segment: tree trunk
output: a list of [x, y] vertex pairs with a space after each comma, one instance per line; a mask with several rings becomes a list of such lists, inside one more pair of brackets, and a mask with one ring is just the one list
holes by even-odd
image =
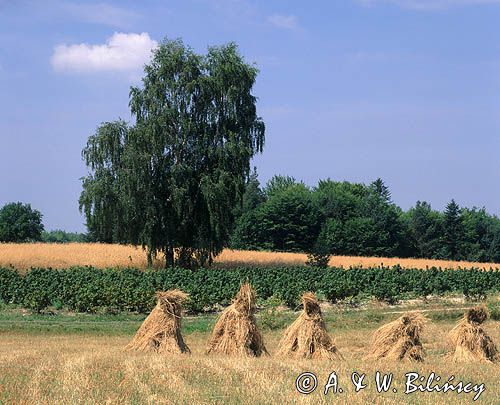
[[166, 264], [166, 268], [169, 268], [174, 267], [175, 263], [174, 253], [174, 249], [172, 245], [169, 245], [166, 252], [165, 251]]
[[152, 268], [153, 266], [153, 254], [151, 250], [149, 249], [148, 248], [147, 255], [147, 266], [148, 268]]

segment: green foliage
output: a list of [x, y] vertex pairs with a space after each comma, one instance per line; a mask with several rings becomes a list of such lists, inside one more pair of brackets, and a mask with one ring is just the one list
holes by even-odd
[[275, 175], [267, 182], [263, 190], [264, 195], [268, 198], [272, 196], [283, 192], [290, 188], [295, 186], [299, 184], [292, 176]]
[[308, 253], [307, 258], [305, 265], [315, 267], [324, 268], [328, 267], [328, 264], [331, 256], [331, 252], [330, 245], [327, 239], [324, 234], [324, 229], [323, 229], [315, 243], [311, 252]]
[[90, 238], [87, 234], [72, 232], [67, 232], [62, 230], [56, 229], [58, 230], [46, 231], [42, 232], [41, 238], [42, 242], [49, 243], [82, 243], [89, 242]]
[[108, 243], [126, 240], [124, 233], [124, 211], [121, 199], [122, 194], [120, 182], [123, 156], [126, 140], [130, 133], [129, 126], [122, 120], [102, 123], [98, 128], [95, 134], [89, 137], [86, 147], [82, 150], [82, 156], [91, 173], [82, 179], [83, 188], [79, 201], [79, 207], [86, 217], [88, 231], [92, 238], [99, 241]]
[[432, 210], [431, 206], [426, 202], [417, 201], [416, 205], [403, 215], [403, 217], [408, 227], [408, 234], [412, 250], [415, 257], [424, 258], [432, 258], [439, 257], [440, 250], [443, 244], [442, 239], [443, 230], [442, 215], [437, 212]]
[[404, 284], [400, 282], [401, 274], [404, 270], [397, 266], [389, 272], [371, 272], [371, 275], [369, 283], [369, 294], [378, 300], [387, 302], [391, 304], [395, 303], [400, 295], [406, 289]]
[[19, 298], [18, 294], [21, 290], [23, 279], [15, 269], [11, 268], [0, 268], [0, 302], [6, 303], [10, 303], [19, 302]]
[[380, 200], [388, 203], [391, 202], [391, 194], [389, 189], [381, 178], [377, 178], [374, 182], [371, 183], [370, 188], [371, 191], [380, 198]]
[[[375, 254], [374, 249], [379, 246], [378, 239], [378, 234], [373, 219], [365, 217], [356, 217], [348, 219], [344, 222], [334, 219], [328, 219], [323, 226], [320, 238], [329, 246], [329, 250], [332, 254], [339, 255], [365, 255], [367, 256]], [[380, 256], [380, 251], [377, 250]]]
[[260, 317], [259, 318], [260, 324], [264, 329], [275, 330], [283, 328], [286, 326], [287, 319], [281, 316], [280, 315], [279, 307], [282, 305], [282, 301], [280, 298], [273, 295], [264, 302], [263, 309], [260, 313]]
[[129, 107], [136, 124], [130, 127], [122, 121], [103, 123], [89, 140], [82, 154], [91, 173], [83, 179], [83, 189], [80, 199], [80, 208], [85, 214], [90, 234], [99, 240], [139, 244], [148, 249], [149, 264], [157, 253], [165, 254], [167, 266], [179, 265], [191, 268], [211, 263], [213, 259], [228, 243], [234, 222], [234, 207], [241, 201], [250, 169], [250, 159], [263, 150], [265, 125], [256, 112], [256, 97], [251, 93], [258, 72], [255, 66], [245, 63], [234, 43], [219, 47], [211, 47], [206, 55], [199, 55], [180, 41], [164, 40], [154, 52], [151, 62], [145, 66], [142, 87], [131, 87]]
[[230, 239], [230, 247], [234, 249], [249, 250], [272, 250], [273, 246], [271, 241], [268, 241], [261, 226], [261, 212], [257, 208], [243, 213], [236, 221], [235, 226]]
[[453, 260], [458, 260], [462, 258], [461, 252], [462, 244], [465, 238], [465, 231], [463, 222], [460, 213], [460, 208], [454, 200], [452, 200], [446, 207], [444, 214], [444, 221], [443, 225], [444, 237], [444, 241], [446, 249], [446, 257]]
[[329, 253], [334, 254], [376, 256], [404, 256], [406, 252], [405, 236], [405, 226], [400, 217], [400, 210], [390, 201], [390, 192], [381, 179], [378, 179], [369, 186], [344, 182], [336, 182], [329, 180], [320, 181], [314, 192], [314, 198], [317, 209], [321, 212], [322, 226], [318, 242], [329, 246]]
[[474, 208], [470, 209], [464, 207], [461, 211], [461, 219], [464, 231], [463, 239], [460, 244], [461, 248], [461, 256], [474, 261], [495, 261], [499, 254], [497, 239], [500, 234], [500, 221], [495, 221], [495, 218], [486, 213], [484, 208], [480, 209]]
[[33, 310], [39, 312], [47, 307], [51, 305], [58, 292], [57, 293], [60, 283], [61, 273], [60, 273], [49, 268], [48, 269], [36, 268], [28, 272], [24, 278], [23, 283], [21, 304], [25, 307]]
[[31, 242], [41, 240], [42, 233], [44, 229], [42, 222], [42, 215], [39, 211], [32, 209], [30, 204], [24, 204], [20, 202], [15, 203], [9, 203], [3, 206], [0, 210], [0, 242]]
[[32, 269], [21, 277], [12, 269], [0, 268], [0, 298], [2, 302], [18, 304], [36, 311], [41, 311], [50, 306], [74, 311], [106, 313], [124, 311], [147, 313], [155, 304], [155, 291], [179, 288], [191, 294], [186, 308], [192, 312], [201, 312], [229, 304], [243, 282], [249, 281], [255, 288], [261, 301], [265, 301], [270, 313], [268, 323], [271, 328], [277, 307], [282, 302], [292, 308], [300, 304], [300, 295], [306, 291], [312, 291], [332, 302], [359, 297], [371, 297], [389, 302], [394, 302], [404, 297], [417, 297], [459, 292], [471, 299], [484, 299], [488, 294], [500, 291], [500, 270], [483, 271], [478, 269], [448, 270], [433, 269], [425, 270], [393, 268], [325, 268], [298, 266], [294, 267], [256, 267], [219, 270], [202, 268], [197, 270], [174, 268], [157, 271], [142, 271], [134, 269], [98, 269], [90, 267], [77, 267], [64, 270]]
[[[433, 210], [427, 202], [418, 201], [414, 207], [404, 212], [392, 202], [390, 191], [380, 178], [368, 185], [328, 180], [320, 180], [317, 186], [311, 189], [289, 176], [274, 176], [263, 189], [259, 188], [255, 171], [248, 187], [252, 203], [244, 206], [238, 212], [238, 219], [232, 233], [230, 246], [237, 249], [284, 251], [304, 251], [310, 254], [309, 264], [325, 262], [328, 254], [338, 255], [408, 257], [463, 260], [485, 262], [500, 262], [500, 218], [486, 213], [485, 208], [461, 208], [452, 200], [444, 213]], [[322, 253], [318, 253], [318, 246], [322, 246]]]
[[260, 207], [259, 226], [272, 245], [272, 250], [285, 251], [306, 251], [311, 249], [318, 233], [318, 216], [313, 204], [311, 191], [304, 184], [295, 184], [287, 187], [280, 192], [276, 192], [271, 194], [266, 202]]
[[256, 208], [266, 200], [264, 193], [261, 189], [257, 174], [256, 168], [254, 166], [254, 171], [248, 176], [245, 187], [245, 191], [242, 197], [241, 203], [236, 206], [234, 210], [234, 214], [235, 218], [239, 218], [242, 214], [250, 211]]
[[344, 182], [340, 183], [329, 180], [320, 181], [317, 187], [311, 190], [302, 183], [297, 183], [292, 177], [274, 176], [263, 189], [267, 199], [258, 206], [243, 213], [239, 219], [233, 233], [231, 246], [242, 249], [258, 249], [288, 251], [305, 251], [311, 254], [311, 263], [325, 263], [328, 255], [335, 254], [390, 256], [404, 256], [408, 254], [407, 232], [406, 225], [401, 216], [401, 210], [390, 201], [390, 192], [380, 178], [369, 186]]
[[249, 211], [241, 216], [237, 222], [236, 228], [233, 234], [232, 243], [232, 248], [248, 249], [252, 247], [259, 249], [265, 249], [277, 251], [310, 251], [314, 245], [318, 232], [318, 222], [319, 216], [313, 202], [311, 190], [301, 183], [294, 183], [290, 178], [283, 184], [273, 184], [271, 188], [275, 191], [265, 193], [269, 197], [254, 210]]
[[344, 182], [336, 182], [328, 179], [326, 180], [320, 180], [314, 191], [314, 198], [315, 204], [321, 214], [322, 220], [333, 219], [343, 221], [358, 216], [362, 210], [363, 202], [369, 194], [369, 190], [364, 184]]
[[347, 271], [336, 268], [329, 268], [326, 270], [322, 271], [322, 276], [320, 286], [318, 290], [323, 293], [326, 298], [333, 303], [362, 294], [363, 290], [358, 283], [362, 282], [357, 269], [351, 269]]
[[497, 302], [489, 302], [487, 305], [488, 309], [490, 313], [490, 318], [493, 320], [500, 321], [500, 304], [497, 300]]
[[308, 254], [307, 256], [307, 260], [305, 264], [308, 266], [315, 267], [324, 268], [328, 267], [328, 265], [331, 255], [328, 253], [323, 252], [325, 251], [316, 250], [316, 248], [313, 252]]

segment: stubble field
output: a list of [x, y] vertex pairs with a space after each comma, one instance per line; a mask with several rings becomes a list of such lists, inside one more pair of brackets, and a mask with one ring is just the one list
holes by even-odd
[[[363, 360], [371, 334], [378, 326], [399, 316], [401, 311], [410, 308], [369, 308], [365, 310], [351, 310], [325, 309], [326, 324], [346, 360], [340, 361], [317, 361], [281, 359], [274, 356], [283, 328], [298, 315], [287, 311], [277, 315], [283, 326], [274, 330], [267, 329], [260, 313], [258, 318], [270, 356], [263, 358], [236, 358], [204, 354], [206, 342], [215, 320], [215, 314], [185, 318], [183, 326], [185, 339], [192, 351], [191, 355], [163, 356], [123, 351], [144, 317], [130, 314], [113, 318], [103, 315], [56, 314], [49, 318], [13, 311], [3, 311], [0, 317], [0, 403], [39, 403], [43, 404], [66, 403], [100, 403], [245, 404], [331, 403], [414, 404], [473, 403], [474, 393], [417, 392], [405, 395], [405, 373], [416, 372], [426, 377], [433, 371], [444, 381], [454, 374], [456, 382], [484, 383], [485, 389], [476, 403], [487, 404], [500, 404], [499, 366], [491, 364], [454, 364], [446, 356], [450, 348], [447, 342], [447, 334], [463, 312], [462, 304], [427, 305], [429, 319], [422, 340], [427, 353], [425, 362], [420, 364], [370, 361]], [[319, 387], [310, 395], [299, 394], [294, 386], [297, 375], [307, 371], [316, 373]], [[388, 393], [377, 393], [374, 380], [376, 371], [393, 374], [394, 381]], [[337, 374], [342, 393], [324, 395], [322, 391], [329, 375], [334, 370]], [[366, 388], [356, 393], [351, 382], [352, 372], [365, 373]], [[496, 341], [500, 341], [500, 321], [489, 321], [485, 328]]]

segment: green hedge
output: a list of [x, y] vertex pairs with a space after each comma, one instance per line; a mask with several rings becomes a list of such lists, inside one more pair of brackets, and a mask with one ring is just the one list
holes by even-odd
[[12, 268], [0, 268], [0, 301], [21, 305], [27, 308], [39, 311], [50, 306], [81, 312], [94, 312], [100, 310], [147, 312], [154, 306], [154, 291], [179, 288], [190, 294], [191, 299], [187, 306], [190, 311], [197, 312], [228, 304], [242, 282], [249, 281], [256, 289], [260, 299], [266, 299], [272, 296], [279, 298], [292, 308], [299, 304], [299, 297], [303, 291], [313, 291], [332, 302], [349, 297], [364, 296], [389, 301], [404, 297], [424, 296], [429, 294], [462, 293], [467, 297], [482, 298], [488, 294], [500, 291], [500, 270], [483, 271], [479, 269], [445, 270], [433, 268], [427, 270], [392, 268], [353, 268], [346, 270], [338, 268], [323, 269], [300, 266], [295, 267], [257, 267], [226, 269], [211, 269], [189, 270], [176, 268], [157, 271], [143, 271], [135, 269], [100, 269], [89, 267], [76, 267], [64, 270], [42, 269], [33, 269], [22, 275]]

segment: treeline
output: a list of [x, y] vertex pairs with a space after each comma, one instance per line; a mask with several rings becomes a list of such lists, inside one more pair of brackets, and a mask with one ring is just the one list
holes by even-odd
[[444, 212], [435, 211], [428, 202], [420, 201], [411, 209], [404, 211], [393, 202], [388, 188], [380, 178], [368, 185], [356, 183], [339, 182], [328, 179], [319, 181], [316, 187], [309, 187], [289, 176], [275, 176], [261, 188], [255, 170], [248, 180], [242, 204], [236, 211], [237, 218], [230, 244], [232, 248], [241, 249], [295, 252], [302, 251], [325, 255], [389, 256], [494, 262], [500, 262], [500, 218], [487, 213], [485, 209], [460, 207], [453, 199], [446, 207]]
[[41, 241], [45, 243], [78, 243], [93, 242], [92, 238], [89, 234], [74, 232], [67, 232], [63, 230], [57, 229], [55, 230], [47, 231], [43, 231], [41, 235]]
[[[435, 211], [429, 203], [418, 201], [409, 211], [404, 211], [393, 202], [388, 188], [380, 178], [368, 185], [356, 183], [322, 180], [314, 187], [309, 187], [289, 176], [275, 176], [262, 188], [255, 171], [248, 178], [242, 201], [233, 211], [236, 220], [230, 236], [229, 247], [236, 249], [294, 252], [307, 252], [320, 257], [335, 255], [406, 257], [476, 261], [481, 262], [500, 262], [500, 219], [486, 212], [484, 208], [462, 208], [452, 199], [443, 212]], [[28, 242], [39, 241], [51, 243], [106, 241], [90, 229], [87, 234], [67, 232], [62, 230], [45, 231], [42, 222], [42, 214], [28, 204], [10, 203], [0, 209], [0, 242]]]
[[40, 242], [49, 243], [89, 242], [98, 241], [92, 235], [88, 234], [73, 232], [67, 232], [59, 229], [48, 231], [45, 230], [42, 220], [43, 216], [41, 212], [32, 208], [30, 204], [24, 204], [20, 202], [6, 203], [0, 210], [0, 242], [15, 243]]

